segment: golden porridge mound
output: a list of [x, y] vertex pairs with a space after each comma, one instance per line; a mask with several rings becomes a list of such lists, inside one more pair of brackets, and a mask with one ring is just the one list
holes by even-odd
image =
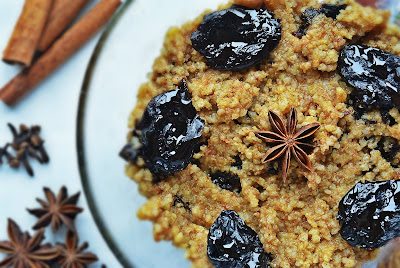
[[[235, 210], [258, 235], [265, 251], [272, 255], [271, 267], [360, 267], [362, 263], [375, 258], [378, 252], [351, 247], [339, 234], [340, 227], [337, 219], [338, 205], [342, 197], [358, 182], [363, 180], [382, 181], [398, 177], [399, 154], [389, 160], [384, 158], [377, 144], [384, 144], [387, 139], [400, 140], [400, 116], [397, 109], [390, 110], [389, 114], [395, 120], [395, 124], [386, 124], [378, 110], [368, 112], [358, 119], [353, 108], [348, 103], [349, 95], [353, 89], [345, 84], [336, 70], [340, 51], [346, 44], [355, 43], [373, 46], [400, 56], [399, 31], [388, 25], [389, 12], [361, 6], [352, 0], [342, 1], [348, 6], [338, 15], [336, 20], [325, 16], [317, 16], [301, 39], [295, 35], [302, 23], [301, 14], [307, 7], [319, 8], [321, 4], [316, 0], [266, 0], [266, 6], [280, 20], [282, 27], [282, 39], [266, 60], [254, 66], [241, 71], [218, 71], [208, 67], [204, 58], [192, 47], [191, 36], [203, 19], [203, 15], [179, 27], [173, 27], [167, 32], [161, 54], [155, 61], [149, 81], [140, 87], [137, 105], [130, 115], [129, 127], [134, 128], [136, 123], [140, 121], [148, 102], [156, 95], [175, 88], [184, 77], [187, 81], [193, 104], [201, 118], [205, 120], [203, 138], [206, 142], [202, 145], [187, 168], [157, 183], [153, 183], [153, 176], [140, 157], [136, 164], [128, 164], [126, 174], [139, 185], [140, 193], [149, 199], [136, 214], [140, 219], [152, 221], [155, 241], [171, 240], [175, 246], [186, 250], [186, 257], [193, 262], [193, 267], [213, 267], [207, 256], [207, 237], [209, 229], [222, 210]], [[256, 136], [254, 132], [272, 130], [267, 111], [274, 111], [285, 120], [292, 106], [297, 109], [298, 117], [297, 128], [317, 122], [321, 125], [313, 141], [316, 147], [309, 156], [312, 166], [311, 172], [304, 169], [294, 160], [290, 162], [286, 183], [283, 182], [278, 161], [262, 165], [261, 160], [268, 148], [264, 141]], [[239, 176], [242, 189], [240, 193], [222, 189], [211, 181], [210, 174], [224, 172]], [[176, 205], [177, 196], [182, 202]]]

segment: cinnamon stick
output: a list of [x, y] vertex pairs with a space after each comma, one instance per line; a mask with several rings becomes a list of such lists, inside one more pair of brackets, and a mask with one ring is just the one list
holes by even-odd
[[98, 4], [56, 41], [32, 66], [24, 70], [14, 78], [0, 90], [0, 99], [8, 105], [14, 105], [36, 85], [44, 79], [83, 45], [97, 32], [107, 23], [118, 8], [121, 3], [121, 0], [101, 0]]
[[88, 2], [88, 0], [54, 0], [47, 22], [45, 26], [37, 48], [38, 51], [43, 52], [49, 48], [49, 47], [54, 41], [67, 27], [76, 17], [83, 8]]
[[3, 54], [3, 61], [10, 63], [18, 63], [28, 67], [31, 64], [37, 45], [42, 33], [50, 11], [53, 0], [26, 0], [21, 14], [14, 28], [12, 35], [6, 48]]
[[254, 9], [260, 8], [263, 4], [263, 0], [233, 0], [234, 4], [243, 6]]

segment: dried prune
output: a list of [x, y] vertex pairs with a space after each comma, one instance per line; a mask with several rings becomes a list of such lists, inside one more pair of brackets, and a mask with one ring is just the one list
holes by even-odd
[[343, 4], [344, 5], [339, 5], [323, 4], [319, 10], [319, 11], [327, 17], [329, 17], [335, 20], [340, 13], [340, 11], [346, 9], [347, 5]]
[[242, 189], [240, 179], [237, 175], [235, 175], [225, 172], [218, 171], [210, 175], [212, 182], [218, 186], [222, 188], [230, 191], [234, 191], [240, 193]]
[[335, 20], [339, 14], [341, 10], [345, 9], [348, 5], [332, 5], [324, 4], [320, 7], [322, 8], [317, 9], [310, 7], [306, 9], [302, 12], [301, 17], [302, 23], [299, 28], [294, 34], [295, 36], [300, 38], [306, 35], [308, 28], [312, 23], [313, 19], [320, 14], [324, 14], [327, 17], [329, 17]]
[[301, 17], [302, 23], [299, 28], [294, 34], [295, 36], [300, 38], [305, 35], [307, 31], [309, 26], [311, 25], [312, 21], [316, 16], [320, 14], [319, 10], [311, 7], [309, 7], [302, 12]]
[[233, 167], [235, 167], [240, 170], [242, 169], [242, 165], [243, 163], [241, 159], [239, 154], [237, 155], [233, 158], [234, 160], [234, 162], [230, 165]]
[[144, 158], [147, 168], [159, 179], [185, 169], [190, 162], [201, 138], [204, 125], [204, 121], [198, 115], [192, 103], [189, 91], [185, 80], [182, 80], [177, 89], [162, 93], [151, 100], [146, 108], [141, 121], [136, 127], [141, 133], [140, 141], [142, 146], [140, 155]]
[[392, 239], [400, 235], [400, 180], [391, 180], [382, 182], [372, 182], [366, 181], [365, 183], [359, 182], [343, 197], [339, 204], [338, 220], [341, 227], [340, 232], [342, 237], [352, 246], [359, 246], [365, 249], [374, 249], [382, 246]]
[[340, 54], [338, 65], [339, 72], [343, 80], [350, 86], [354, 87], [351, 97], [353, 104], [356, 108], [363, 109], [379, 108], [383, 109], [400, 108], [400, 57], [386, 52], [376, 48], [363, 45], [346, 45], [342, 50]]
[[377, 145], [377, 150], [381, 151], [381, 155], [386, 161], [391, 162], [400, 150], [400, 147], [399, 143], [395, 138], [391, 137], [382, 136]]
[[119, 154], [120, 157], [129, 162], [135, 164], [138, 158], [141, 154], [141, 147], [139, 139], [140, 135], [135, 129], [132, 132], [132, 137], [130, 142], [123, 147]]
[[234, 5], [227, 9], [214, 12], [206, 15], [196, 31], [192, 33], [191, 38], [192, 44], [195, 49], [206, 58], [208, 65], [217, 70], [227, 70], [234, 71], [247, 68], [266, 58], [271, 51], [277, 46], [281, 38], [281, 23], [276, 19], [274, 19], [274, 14], [266, 9], [250, 9], [242, 6]]
[[390, 126], [392, 126], [396, 124], [396, 120], [390, 115], [390, 110], [388, 109], [381, 109], [381, 116], [384, 123]]
[[315, 17], [320, 14], [320, 11], [317, 9], [310, 7], [306, 9], [302, 12], [301, 19], [303, 22], [310, 25]]
[[246, 225], [243, 219], [233, 210], [223, 210], [211, 227], [208, 235], [207, 254], [210, 261], [216, 268], [240, 268], [247, 267], [262, 268], [269, 267], [270, 256], [264, 251], [263, 246], [256, 232]]

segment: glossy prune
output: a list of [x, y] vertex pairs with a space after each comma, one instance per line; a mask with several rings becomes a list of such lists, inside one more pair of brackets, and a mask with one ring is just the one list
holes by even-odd
[[240, 268], [247, 267], [262, 268], [269, 267], [270, 256], [264, 251], [263, 246], [256, 232], [246, 225], [243, 219], [233, 210], [223, 210], [211, 227], [208, 235], [207, 254], [210, 261], [216, 268]]
[[141, 121], [136, 128], [141, 132], [140, 140], [141, 144], [141, 155], [144, 159], [147, 167], [159, 179], [185, 169], [192, 159], [195, 149], [198, 148], [204, 125], [204, 121], [198, 115], [192, 103], [189, 91], [185, 80], [182, 80], [177, 89], [162, 93], [151, 100], [147, 106]]
[[383, 109], [400, 108], [400, 57], [386, 52], [376, 48], [363, 45], [346, 45], [342, 50], [340, 54], [338, 65], [339, 72], [343, 80], [350, 86], [354, 87], [351, 97], [354, 103], [355, 108], [362, 109], [379, 108]]
[[225, 172], [218, 171], [210, 175], [212, 182], [218, 186], [222, 188], [230, 191], [234, 191], [240, 193], [242, 189], [240, 179], [237, 175], [235, 175]]
[[345, 9], [348, 5], [332, 5], [324, 4], [318, 9], [311, 7], [310, 7], [306, 9], [302, 12], [301, 17], [302, 23], [299, 28], [294, 34], [295, 36], [300, 38], [306, 35], [308, 28], [312, 23], [313, 19], [320, 14], [324, 14], [327, 17], [329, 17], [335, 20], [340, 13], [341, 10]]
[[365, 183], [359, 182], [343, 197], [339, 204], [338, 220], [341, 227], [340, 232], [342, 237], [353, 247], [358, 246], [365, 249], [374, 249], [382, 246], [392, 239], [400, 235], [400, 180], [391, 180], [382, 182], [372, 182], [366, 181]]
[[268, 55], [278, 44], [281, 38], [281, 23], [276, 19], [274, 19], [274, 14], [266, 9], [250, 9], [236, 5], [231, 6], [233, 7], [211, 13], [205, 16], [203, 21], [198, 28], [191, 36], [192, 45], [199, 53], [205, 57], [209, 66], [217, 70], [222, 70], [235, 71], [244, 69], [254, 65], [260, 61], [265, 59]]
[[306, 35], [308, 28], [311, 24], [313, 19], [318, 15], [320, 14], [319, 10], [311, 7], [309, 7], [302, 12], [301, 17], [302, 23], [299, 28], [294, 34], [295, 36], [300, 38]]
[[335, 20], [340, 13], [340, 11], [346, 9], [347, 5], [343, 4], [344, 5], [337, 5], [323, 4], [319, 10], [319, 11], [327, 17], [329, 17]]
[[398, 141], [395, 138], [391, 137], [382, 136], [377, 144], [377, 148], [376, 149], [380, 151], [382, 156], [386, 161], [391, 162], [400, 150], [400, 146]]
[[382, 121], [386, 124], [390, 126], [392, 126], [396, 124], [396, 120], [390, 115], [390, 110], [388, 109], [381, 109], [380, 111], [382, 119]]
[[306, 9], [305, 10], [301, 15], [301, 19], [304, 23], [309, 24], [311, 24], [313, 20], [316, 16], [320, 14], [320, 11], [317, 9], [310, 7]]
[[234, 162], [230, 165], [233, 167], [235, 167], [240, 170], [242, 169], [243, 162], [242, 161], [239, 154], [237, 155], [233, 158]]
[[119, 156], [128, 162], [135, 164], [138, 158], [141, 154], [141, 146], [139, 140], [139, 133], [134, 129], [132, 132], [132, 137], [130, 142], [124, 146], [122, 150], [120, 151]]

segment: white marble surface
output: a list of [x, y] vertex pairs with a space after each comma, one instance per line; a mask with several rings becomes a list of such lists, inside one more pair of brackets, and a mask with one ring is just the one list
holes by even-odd
[[[30, 230], [37, 219], [26, 211], [26, 207], [37, 207], [35, 197], [43, 197], [42, 186], [47, 186], [57, 192], [62, 185], [66, 185], [72, 194], [82, 189], [78, 170], [75, 138], [77, 106], [84, 74], [89, 60], [100, 34], [98, 34], [50, 77], [33, 91], [30, 95], [14, 108], [10, 108], [0, 102], [0, 146], [11, 139], [11, 135], [6, 125], [8, 121], [15, 124], [24, 123], [28, 125], [39, 124], [43, 127], [42, 135], [46, 141], [45, 145], [51, 158], [50, 164], [40, 165], [32, 160], [32, 165], [35, 172], [35, 177], [31, 178], [22, 170], [16, 171], [12, 170], [6, 165], [0, 166], [0, 240], [8, 239], [6, 231], [7, 217], [15, 220], [23, 230]], [[81, 241], [89, 241], [91, 251], [99, 256], [100, 261], [90, 267], [99, 267], [103, 262], [109, 267], [121, 267], [98, 231], [87, 205], [85, 197], [81, 195], [78, 205], [85, 208], [84, 212], [79, 215], [76, 221]], [[1, 0], [0, 5], [0, 52], [4, 49], [17, 19], [23, 6], [24, 0]], [[19, 71], [18, 67], [4, 64], [0, 61], [0, 86], [4, 85]], [[46, 233], [46, 240], [51, 241], [63, 240], [65, 230], [61, 230], [56, 237], [50, 231]], [[87, 9], [98, 1], [92, 0]], [[5, 255], [0, 255], [1, 259]]]

